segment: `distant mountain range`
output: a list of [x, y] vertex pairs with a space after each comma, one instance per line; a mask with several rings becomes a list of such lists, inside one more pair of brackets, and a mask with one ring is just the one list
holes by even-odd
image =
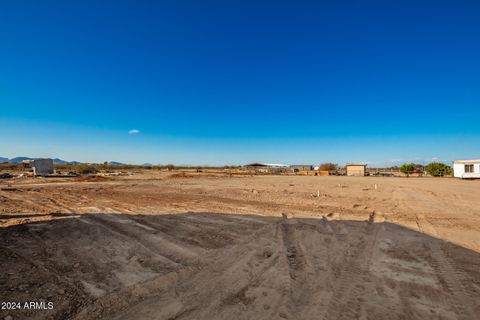
[[[33, 160], [38, 159], [40, 158], [25, 157], [21, 156], [23, 157], [8, 158], [4, 157], [0, 157], [0, 163], [8, 162], [9, 163], [20, 163], [25, 160]], [[54, 158], [53, 161], [54, 164], [79, 164], [82, 162], [74, 161], [68, 161], [57, 158]], [[123, 163], [112, 161], [107, 164], [114, 165], [123, 165]]]
[[[25, 160], [31, 160], [40, 159], [38, 158], [26, 157], [22, 156], [21, 157], [9, 158], [4, 157], [0, 157], [0, 163], [6, 162], [11, 163], [20, 163]], [[58, 158], [54, 158], [56, 159], [53, 159], [54, 164], [78, 164], [81, 162], [75, 161], [66, 161]]]

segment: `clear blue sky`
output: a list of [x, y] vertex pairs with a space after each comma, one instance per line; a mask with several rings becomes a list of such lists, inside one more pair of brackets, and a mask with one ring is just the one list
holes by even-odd
[[[239, 164], [256, 161], [282, 163], [304, 163], [364, 161], [372, 165], [389, 165], [404, 161], [452, 160], [456, 158], [480, 158], [480, 1], [472, 1], [179, 1], [19, 1], [0, 2], [0, 156], [60, 157], [67, 160], [96, 161], [114, 160], [128, 163]], [[134, 129], [141, 132], [129, 134]]]

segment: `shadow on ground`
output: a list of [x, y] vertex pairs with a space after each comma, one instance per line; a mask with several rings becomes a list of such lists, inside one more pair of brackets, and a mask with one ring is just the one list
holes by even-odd
[[[31, 222], [0, 229], [0, 254], [1, 258], [0, 301], [20, 302], [21, 308], [17, 310], [0, 310], [0, 317], [10, 316], [14, 319], [307, 319], [475, 319], [480, 313], [480, 255], [473, 251], [394, 224], [369, 221], [338, 221], [226, 214], [187, 213], [158, 215], [99, 214], [71, 215], [56, 214], [51, 221]], [[33, 301], [38, 302], [37, 309], [24, 309], [24, 303]], [[1, 219], [15, 219], [15, 214]], [[53, 309], [48, 309], [49, 302], [53, 303]]]

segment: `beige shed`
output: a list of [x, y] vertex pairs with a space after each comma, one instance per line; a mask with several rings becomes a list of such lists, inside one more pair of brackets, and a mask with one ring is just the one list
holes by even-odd
[[347, 164], [346, 167], [346, 175], [349, 176], [365, 176], [366, 174], [366, 165], [362, 164]]

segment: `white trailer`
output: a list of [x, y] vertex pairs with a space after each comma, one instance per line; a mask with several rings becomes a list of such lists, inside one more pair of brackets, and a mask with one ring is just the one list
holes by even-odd
[[480, 160], [455, 160], [454, 163], [453, 167], [454, 171], [454, 177], [465, 179], [471, 179], [480, 178]]

